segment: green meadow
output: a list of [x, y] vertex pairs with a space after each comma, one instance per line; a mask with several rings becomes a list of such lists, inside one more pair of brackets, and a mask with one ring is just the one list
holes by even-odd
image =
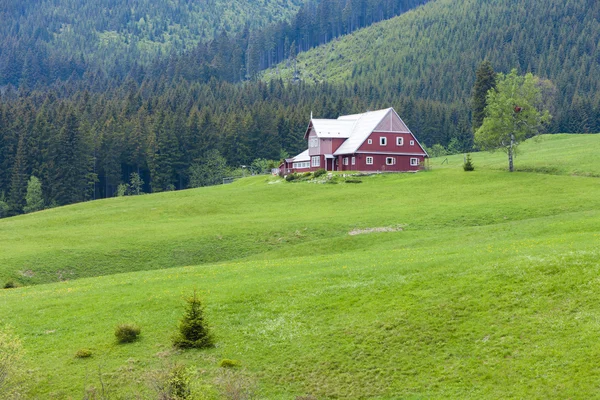
[[[597, 157], [600, 135], [554, 135], [524, 142], [515, 164], [518, 172], [507, 173], [505, 154], [474, 153], [475, 172], [462, 172], [462, 155], [431, 159], [431, 170], [413, 174], [391, 174], [363, 177], [360, 184], [287, 183], [265, 176], [247, 178], [230, 185], [161, 194], [110, 199], [49, 210], [0, 221], [0, 281], [14, 280], [23, 287], [0, 290], [0, 325], [11, 325], [26, 349], [25, 370], [30, 398], [156, 398], [156, 373], [179, 363], [190, 369], [194, 398], [256, 398], [267, 399], [594, 398], [600, 390], [600, 184], [600, 161]], [[217, 346], [208, 350], [174, 351], [170, 342], [183, 311], [183, 299], [196, 289], [202, 297]], [[141, 339], [131, 344], [115, 345], [113, 327], [128, 321], [142, 327]], [[238, 360], [241, 366], [230, 370], [218, 366], [223, 359]], [[349, 235], [350, 231], [389, 227], [391, 231]], [[78, 360], [74, 354], [83, 347], [92, 350], [92, 357]]]

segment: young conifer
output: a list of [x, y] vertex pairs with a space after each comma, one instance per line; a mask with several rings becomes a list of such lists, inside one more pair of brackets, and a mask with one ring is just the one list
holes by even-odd
[[187, 304], [185, 313], [179, 325], [179, 332], [172, 341], [175, 347], [184, 349], [189, 348], [208, 348], [214, 346], [212, 334], [210, 332], [204, 317], [204, 311], [195, 289], [193, 295], [186, 299]]
[[464, 171], [474, 171], [475, 168], [472, 162], [472, 161], [470, 153], [467, 153], [463, 167]]

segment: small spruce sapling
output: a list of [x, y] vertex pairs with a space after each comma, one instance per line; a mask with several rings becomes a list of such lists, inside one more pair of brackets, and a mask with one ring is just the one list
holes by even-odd
[[204, 317], [204, 311], [195, 289], [193, 295], [186, 299], [187, 304], [185, 313], [179, 325], [179, 333], [173, 338], [173, 345], [178, 348], [184, 349], [191, 348], [209, 348], [214, 346], [212, 334], [210, 332]]
[[470, 153], [467, 153], [463, 167], [464, 171], [474, 171], [475, 168], [472, 161]]

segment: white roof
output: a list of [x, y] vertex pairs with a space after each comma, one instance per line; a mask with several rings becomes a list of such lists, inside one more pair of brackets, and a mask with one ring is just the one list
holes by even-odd
[[303, 162], [310, 161], [309, 151], [308, 149], [293, 158], [288, 162]]
[[311, 121], [315, 132], [318, 137], [323, 138], [349, 138], [352, 133], [354, 121], [350, 120], [346, 120], [320, 119], [312, 119]]
[[387, 114], [393, 109], [391, 107], [386, 109], [368, 112], [362, 114], [358, 114], [339, 117], [339, 120], [346, 121], [353, 121], [354, 127], [353, 125], [352, 133], [349, 137], [334, 153], [334, 155], [347, 154], [355, 153], [358, 148], [359, 148]]

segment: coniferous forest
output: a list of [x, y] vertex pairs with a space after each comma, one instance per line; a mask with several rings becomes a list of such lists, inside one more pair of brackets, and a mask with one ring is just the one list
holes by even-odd
[[[218, 20], [212, 17], [222, 9], [224, 2], [210, 1], [199, 11], [193, 2], [180, 1], [144, 14], [144, 2], [137, 2], [135, 12], [108, 2], [89, 2], [85, 12], [52, 19], [46, 11], [53, 5], [45, 2], [37, 9], [29, 2], [3, 3], [0, 14], [7, 23], [0, 30], [0, 216], [20, 214], [26, 205], [27, 186], [31, 176], [39, 178], [46, 207], [117, 195], [120, 185], [129, 182], [133, 174], [141, 178], [144, 193], [192, 187], [191, 171], [218, 153], [231, 169], [250, 164], [257, 159], [279, 160], [285, 154], [293, 155], [305, 148], [303, 134], [311, 113], [323, 119], [392, 105], [426, 146], [440, 144], [453, 153], [473, 149], [471, 94], [477, 65], [488, 58], [496, 71], [530, 70], [553, 83], [553, 119], [549, 132], [600, 132], [600, 48], [599, 3], [576, 0], [560, 7], [555, 0], [541, 0], [531, 7], [537, 18], [524, 21], [517, 14], [530, 12], [519, 7], [511, 12], [508, 1], [458, 0], [433, 0], [429, 2], [414, 0], [323, 0], [319, 2], [288, 2], [285, 13], [274, 11], [257, 22], [248, 10], [246, 19]], [[332, 50], [323, 58], [299, 54], [326, 43]], [[95, 4], [108, 11], [92, 25]], [[190, 21], [200, 11], [205, 18], [193, 28]], [[386, 44], [399, 41], [403, 46], [385, 53]], [[352, 72], [336, 74], [334, 69], [341, 64]], [[275, 11], [267, 0], [259, 7]], [[161, 12], [174, 16], [169, 20], [160, 18]], [[414, 28], [410, 34], [402, 30], [406, 25]], [[470, 61], [464, 69], [458, 68], [465, 59]], [[375, 23], [400, 15], [379, 25]]]

